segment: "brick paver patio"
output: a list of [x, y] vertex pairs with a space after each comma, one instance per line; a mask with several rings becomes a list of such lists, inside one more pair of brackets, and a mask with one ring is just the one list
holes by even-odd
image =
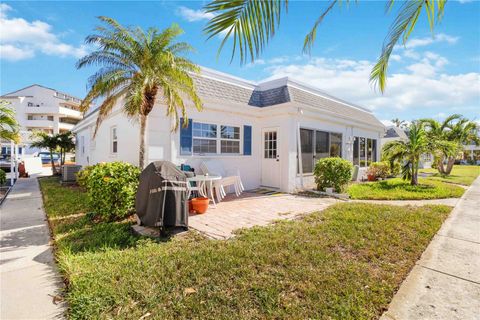
[[276, 220], [285, 219], [291, 219], [310, 212], [322, 210], [339, 201], [339, 200], [328, 198], [312, 198], [288, 194], [271, 195], [267, 196], [260, 194], [245, 192], [238, 198], [233, 195], [229, 195], [215, 208], [211, 205], [205, 214], [191, 215], [189, 219], [189, 227], [198, 231], [211, 238], [218, 239], [227, 239], [233, 236], [233, 231], [241, 228], [245, 228], [268, 225]]

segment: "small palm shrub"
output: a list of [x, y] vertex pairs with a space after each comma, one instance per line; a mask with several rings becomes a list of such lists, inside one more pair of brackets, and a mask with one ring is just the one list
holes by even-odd
[[104, 220], [112, 220], [124, 218], [133, 212], [135, 204], [135, 197], [139, 182], [140, 169], [137, 167], [125, 162], [112, 162], [110, 163], [103, 163], [93, 166], [87, 170], [88, 174], [84, 180], [86, 184], [88, 204], [94, 215]]
[[395, 177], [399, 175], [400, 175], [402, 167], [399, 161], [389, 161], [389, 165], [390, 175], [391, 177]]
[[1, 185], [5, 184], [7, 180], [6, 178], [6, 174], [4, 170], [0, 169], [0, 185]]
[[371, 175], [375, 177], [375, 179], [381, 178], [383, 179], [387, 178], [390, 174], [390, 164], [387, 162], [372, 162], [367, 170], [367, 175]]
[[342, 192], [348, 184], [348, 182], [351, 180], [353, 167], [350, 161], [337, 157], [331, 157], [329, 158], [325, 158], [318, 160], [315, 165], [314, 174], [315, 178], [315, 182], [319, 191], [325, 191], [326, 188], [333, 188], [337, 192]]

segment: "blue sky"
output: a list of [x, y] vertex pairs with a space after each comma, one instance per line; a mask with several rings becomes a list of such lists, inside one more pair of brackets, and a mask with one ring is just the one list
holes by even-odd
[[372, 109], [379, 118], [385, 120], [397, 117], [408, 120], [421, 117], [435, 117], [440, 119], [451, 113], [459, 113], [476, 120], [480, 118], [480, 1], [448, 1], [444, 19], [436, 28], [433, 38], [423, 14], [407, 46], [397, 46], [391, 61], [387, 91], [384, 95], [379, 94], [368, 82], [369, 71], [380, 52], [384, 38], [398, 8], [389, 14], [385, 14], [383, 1], [338, 6], [325, 20], [318, 33], [317, 40], [310, 56], [301, 55], [303, 38], [327, 2], [291, 1], [287, 14], [283, 14], [280, 28], [257, 63], [240, 66], [238, 59], [230, 63], [230, 47], [226, 47], [217, 60], [217, 50], [221, 40], [218, 36], [208, 41], [202, 30], [209, 17], [201, 10], [205, 2], [197, 1], [119, 2], [108, 1], [100, 2], [2, 2], [0, 20], [1, 69], [0, 90], [3, 94], [36, 82], [81, 97], [85, 95], [88, 76], [94, 73], [94, 69], [76, 70], [74, 65], [77, 59], [92, 49], [83, 44], [84, 39], [98, 23], [96, 16], [104, 15], [117, 19], [121, 24], [163, 28], [176, 22], [186, 31], [181, 40], [189, 42], [198, 51], [190, 56], [195, 63], [254, 81], [286, 76], [308, 83], [339, 97]]

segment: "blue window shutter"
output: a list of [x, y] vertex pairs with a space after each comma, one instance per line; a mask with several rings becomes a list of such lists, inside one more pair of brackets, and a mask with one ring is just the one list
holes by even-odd
[[180, 120], [180, 154], [183, 155], [191, 155], [192, 153], [192, 127], [193, 127], [191, 118], [188, 121], [188, 126], [185, 127], [183, 126], [184, 120], [182, 117]]
[[252, 153], [252, 127], [246, 125], [245, 124], [243, 132], [244, 130], [243, 153], [245, 155], [251, 155]]

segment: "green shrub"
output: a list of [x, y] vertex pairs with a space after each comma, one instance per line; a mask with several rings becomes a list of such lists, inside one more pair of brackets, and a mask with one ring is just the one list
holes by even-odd
[[353, 166], [350, 162], [344, 159], [336, 157], [331, 157], [329, 158], [324, 158], [317, 161], [314, 171], [315, 181], [318, 190], [323, 191], [327, 188], [333, 187], [336, 192], [342, 192], [345, 188], [351, 179], [352, 175], [352, 170]]
[[372, 162], [367, 170], [367, 175], [373, 175], [376, 179], [380, 178], [384, 179], [388, 177], [390, 174], [390, 164], [387, 162]]
[[402, 167], [399, 161], [391, 161], [390, 163], [389, 161], [390, 176], [394, 177], [398, 176], [401, 172]]
[[1, 185], [5, 184], [7, 180], [6, 178], [6, 174], [4, 170], [0, 169], [0, 185]]
[[87, 184], [87, 180], [91, 172], [91, 170], [95, 167], [93, 166], [84, 166], [76, 175], [76, 180], [78, 185], [83, 188], [86, 188]]
[[107, 220], [112, 220], [125, 217], [131, 214], [134, 209], [136, 193], [139, 181], [140, 169], [128, 163], [122, 162], [114, 162], [110, 163], [103, 163], [95, 165], [88, 169], [89, 173], [86, 179], [86, 183], [88, 203], [90, 208], [97, 216]]

